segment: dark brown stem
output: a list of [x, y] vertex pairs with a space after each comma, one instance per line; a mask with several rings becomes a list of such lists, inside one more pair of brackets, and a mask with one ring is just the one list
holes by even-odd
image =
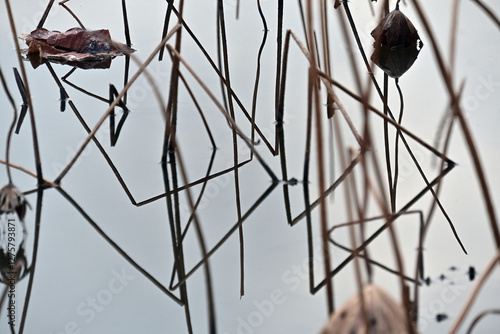
[[11, 176], [9, 160], [10, 145], [13, 129], [14, 131], [15, 124], [17, 120], [17, 112], [14, 101], [11, 95], [4, 77], [0, 67], [0, 79], [4, 88], [6, 94], [13, 108], [14, 115], [13, 120], [9, 129], [7, 137], [6, 150], [6, 167], [9, 184], [12, 184], [12, 180]]

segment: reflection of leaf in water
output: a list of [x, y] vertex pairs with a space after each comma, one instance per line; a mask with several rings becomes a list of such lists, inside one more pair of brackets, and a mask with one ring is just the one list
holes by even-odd
[[399, 78], [413, 65], [420, 51], [415, 47], [399, 47], [393, 48], [387, 45], [383, 45], [378, 48], [377, 47], [372, 55], [371, 60], [392, 78]]
[[9, 183], [0, 189], [0, 214], [6, 213], [12, 213], [16, 212], [20, 220], [23, 221], [25, 216], [27, 206], [31, 208], [30, 204], [26, 200], [22, 192], [16, 187], [11, 183]]
[[25, 34], [21, 36], [28, 46], [27, 54], [34, 68], [48, 61], [69, 65], [85, 69], [98, 68], [109, 68], [112, 58], [135, 51], [124, 44], [112, 41], [108, 30], [104, 29], [91, 31], [79, 28], [72, 28], [63, 33], [56, 31], [52, 31], [42, 28], [37, 28], [29, 34]]
[[412, 66], [418, 55], [423, 44], [412, 22], [397, 8], [387, 15], [371, 33], [375, 40], [375, 50], [370, 59], [386, 73], [393, 78], [397, 78], [401, 76]]

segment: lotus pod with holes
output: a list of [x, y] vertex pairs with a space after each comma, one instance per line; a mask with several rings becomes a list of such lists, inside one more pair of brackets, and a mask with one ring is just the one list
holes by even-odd
[[360, 334], [364, 333], [377, 334], [382, 334], [395, 333], [402, 334], [409, 333], [407, 319], [404, 313], [404, 308], [398, 303], [386, 292], [381, 287], [374, 284], [366, 284], [362, 291], [366, 313], [364, 312], [359, 294], [358, 293], [352, 297], [343, 305], [332, 314], [326, 325], [322, 329], [321, 334]]

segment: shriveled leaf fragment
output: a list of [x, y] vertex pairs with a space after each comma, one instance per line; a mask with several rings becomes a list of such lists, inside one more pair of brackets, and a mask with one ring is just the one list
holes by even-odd
[[371, 33], [375, 40], [374, 47], [375, 49], [372, 55], [371, 60], [390, 76], [394, 78], [399, 78], [403, 74], [412, 66], [418, 55], [423, 44], [415, 28], [409, 19], [397, 8], [388, 14]]
[[402, 306], [395, 301], [391, 296], [380, 287], [374, 284], [366, 284], [362, 290], [368, 321], [368, 328], [366, 328], [361, 302], [358, 294], [354, 295], [343, 305], [332, 314], [326, 325], [322, 329], [321, 334], [363, 334], [361, 333], [382, 334], [394, 333], [403, 334], [408, 333], [407, 318], [404, 313]]
[[63, 33], [56, 31], [50, 31], [44, 28], [37, 28], [29, 34], [24, 34], [20, 38], [24, 40], [28, 47], [27, 54], [35, 68], [41, 64], [48, 61], [66, 64], [82, 68], [105, 68], [109, 67], [111, 59], [120, 55], [132, 53], [133, 49], [124, 44], [112, 41], [109, 31], [104, 29], [91, 31], [80, 28], [72, 28]]

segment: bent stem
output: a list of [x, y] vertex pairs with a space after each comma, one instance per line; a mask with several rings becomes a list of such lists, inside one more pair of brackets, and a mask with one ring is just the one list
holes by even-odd
[[[394, 179], [392, 184], [391, 195], [391, 203], [392, 211], [395, 212], [396, 210], [396, 197], [397, 187], [399, 172], [399, 138], [402, 132], [398, 129], [396, 133], [395, 141], [394, 174]], [[400, 111], [398, 120], [398, 124], [401, 125], [402, 121], [404, 106], [404, 102], [402, 90], [400, 89], [398, 77], [397, 79], [396, 77], [395, 82], [399, 94], [400, 100]]]

